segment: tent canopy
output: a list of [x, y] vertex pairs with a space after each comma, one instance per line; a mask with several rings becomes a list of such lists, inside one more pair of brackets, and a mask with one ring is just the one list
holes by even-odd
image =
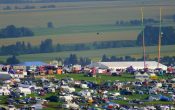
[[30, 66], [39, 66], [48, 65], [46, 63], [39, 61], [32, 61], [28, 62], [24, 62], [17, 65]]
[[[95, 67], [107, 68], [111, 68], [118, 69], [116, 68], [121, 69], [125, 69], [131, 66], [135, 69], [143, 69], [144, 67], [144, 62], [142, 61], [123, 61], [119, 62], [96, 62], [89, 65]], [[146, 61], [146, 67], [150, 69], [155, 69], [157, 68], [157, 64], [159, 64], [155, 61]], [[167, 70], [167, 66], [166, 66], [162, 64], [158, 65], [160, 66], [160, 68], [164, 69], [162, 70]]]

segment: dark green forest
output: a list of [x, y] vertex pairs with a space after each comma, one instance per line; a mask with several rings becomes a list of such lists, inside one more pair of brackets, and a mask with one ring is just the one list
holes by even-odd
[[[147, 46], [157, 45], [158, 43], [159, 31], [161, 34], [161, 41], [162, 45], [174, 45], [175, 43], [175, 39], [174, 41], [175, 37], [175, 29], [172, 27], [162, 27], [161, 32], [158, 30], [160, 30], [159, 27], [150, 26], [146, 26], [144, 29], [145, 43]], [[142, 32], [140, 32], [137, 38], [137, 45], [140, 46], [142, 45]]]
[[10, 25], [5, 28], [0, 29], [0, 38], [10, 38], [25, 37], [29, 37], [34, 36], [34, 33], [28, 28], [24, 27], [20, 27], [18, 28], [13, 25]]

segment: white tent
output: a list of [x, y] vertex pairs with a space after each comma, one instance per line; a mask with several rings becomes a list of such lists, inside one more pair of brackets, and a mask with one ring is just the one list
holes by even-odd
[[[135, 69], [143, 69], [144, 67], [144, 62], [142, 61], [122, 61], [120, 62], [96, 62], [89, 65], [89, 67], [95, 67], [102, 68], [115, 69], [113, 70], [118, 69], [126, 69], [126, 68], [131, 66]], [[157, 68], [157, 64], [158, 64], [156, 61], [146, 61], [146, 67], [150, 69], [155, 69]], [[159, 64], [160, 69], [161, 67], [163, 70], [167, 70], [167, 66], [163, 65], [164, 64]]]
[[31, 94], [31, 90], [28, 88], [18, 87], [17, 91], [21, 93], [22, 93], [26, 94], [24, 95]]

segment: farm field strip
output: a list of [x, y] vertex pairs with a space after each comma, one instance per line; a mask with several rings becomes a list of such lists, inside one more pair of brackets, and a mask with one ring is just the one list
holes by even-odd
[[[66, 10], [68, 9], [62, 10], [52, 10], [48, 9], [39, 11], [33, 10], [27, 11], [29, 12], [24, 12], [20, 10], [16, 12], [5, 12], [1, 11], [0, 16], [0, 27], [4, 27], [7, 25], [13, 24], [17, 26], [36, 27], [45, 27], [47, 23], [47, 22], [52, 21], [55, 25], [56, 27], [72, 25], [79, 25], [100, 24], [114, 24], [118, 20], [123, 20], [140, 19], [140, 5], [138, 5], [138, 7], [127, 6], [121, 7], [116, 7], [117, 3], [115, 2], [89, 2], [90, 6], [94, 3], [94, 8], [87, 8], [83, 9], [85, 4], [71, 3], [78, 6], [77, 7], [81, 6], [83, 8], [78, 9], [74, 9]], [[161, 6], [153, 6], [149, 4], [148, 6], [145, 6], [144, 10], [145, 14], [145, 18], [153, 18], [158, 19], [159, 11], [159, 7]], [[175, 7], [173, 6], [168, 6], [164, 5], [166, 6], [162, 6], [163, 11], [163, 15], [166, 16], [174, 14], [174, 11]], [[100, 5], [104, 6], [100, 8], [99, 7]], [[69, 5], [65, 6], [69, 8]], [[70, 2], [70, 7], [72, 6]]]
[[9, 45], [14, 44], [18, 41], [30, 42], [33, 45], [37, 46], [41, 43], [40, 42], [45, 40], [46, 39], [52, 39], [54, 45], [55, 44], [68, 44], [83, 43], [87, 43], [104, 41], [108, 41], [125, 40], [135, 40], [139, 31], [137, 30], [129, 30], [127, 31], [106, 32], [100, 32], [97, 36], [97, 33], [96, 32], [80, 33], [71, 34], [55, 35], [49, 35], [37, 37], [28, 37], [16, 38], [0, 39], [0, 45]]
[[[114, 24], [103, 24], [99, 25], [73, 25], [60, 27], [50, 28], [31, 28], [31, 29], [35, 34], [37, 36], [46, 35], [50, 35], [59, 34], [57, 35], [63, 34], [82, 33], [97, 32], [113, 32], [133, 30], [141, 30], [141, 26], [130, 26], [132, 25], [124, 26], [118, 26]], [[172, 22], [171, 23], [172, 25]]]

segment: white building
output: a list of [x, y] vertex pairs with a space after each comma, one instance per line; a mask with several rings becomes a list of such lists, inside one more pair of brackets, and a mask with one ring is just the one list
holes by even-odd
[[[109, 69], [114, 69], [112, 70], [121, 69], [126, 69], [126, 68], [131, 66], [135, 69], [143, 69], [144, 67], [144, 62], [142, 61], [122, 61], [120, 62], [95, 62], [89, 65], [87, 66], [91, 68], [92, 68], [92, 67]], [[149, 69], [156, 69], [157, 67], [158, 62], [154, 61], [146, 61], [146, 67]], [[163, 69], [163, 70], [167, 70], [167, 66], [162, 64], [159, 64], [159, 67]]]

